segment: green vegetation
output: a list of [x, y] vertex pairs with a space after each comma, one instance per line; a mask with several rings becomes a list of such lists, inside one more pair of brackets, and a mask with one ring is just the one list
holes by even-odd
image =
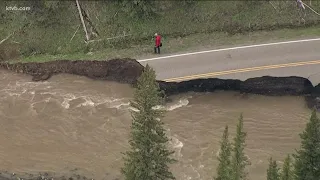
[[281, 179], [279, 180], [293, 180], [293, 174], [292, 167], [291, 158], [289, 154], [285, 159], [282, 169], [281, 175]]
[[226, 126], [224, 131], [223, 134], [221, 142], [220, 141], [221, 147], [219, 152], [219, 156], [218, 158], [219, 164], [217, 168], [217, 177], [214, 179], [221, 180], [243, 180], [247, 179], [247, 174], [245, 170], [246, 166], [250, 163], [244, 152], [246, 135], [246, 132], [243, 131], [243, 118], [242, 114], [241, 114], [238, 120], [238, 122], [236, 130], [236, 135], [234, 139], [234, 143], [232, 145], [229, 141], [228, 138], [229, 134], [228, 130], [228, 126]]
[[[9, 6], [24, 6], [31, 7], [31, 11], [9, 11], [4, 8], [0, 9], [0, 39], [2, 40], [12, 33], [17, 32], [5, 43], [18, 45], [13, 47], [2, 46], [10, 55], [11, 48], [18, 49], [22, 61], [43, 61], [59, 59], [105, 59], [121, 57], [140, 57], [151, 56], [153, 43], [153, 34], [157, 32], [163, 35], [163, 53], [170, 53], [230, 45], [293, 38], [310, 37], [319, 35], [318, 27], [311, 27], [318, 24], [320, 17], [307, 8], [305, 14], [298, 10], [295, 1], [239, 1], [194, 1], [190, 0], [178, 1], [145, 1], [141, 0], [133, 1], [127, 0], [115, 1], [80, 1], [80, 4], [94, 28], [87, 23], [89, 33], [97, 30], [96, 37], [92, 32], [90, 36], [92, 41], [85, 43], [85, 35], [81, 23], [75, 1], [45, 1], [1, 1], [0, 5], [4, 7]], [[320, 10], [320, 1], [313, 0], [311, 8]], [[297, 30], [290, 30], [293, 28], [301, 28]]]
[[279, 173], [279, 169], [276, 161], [271, 158], [269, 160], [269, 166], [267, 170], [267, 180], [279, 180], [280, 178]]
[[297, 152], [294, 156], [295, 160], [294, 165], [295, 171], [294, 169], [296, 179], [299, 180], [318, 180], [320, 176], [320, 120], [317, 116], [316, 111], [314, 110], [311, 115], [310, 120], [307, 124], [305, 129], [300, 135], [301, 141], [302, 139], [301, 145], [301, 149], [297, 151]]
[[176, 161], [170, 157], [174, 152], [167, 149], [167, 144], [169, 140], [166, 136], [163, 126], [163, 122], [159, 120], [163, 116], [164, 110], [154, 108], [161, 104], [163, 100], [160, 95], [158, 83], [157, 83], [155, 78], [156, 76], [154, 70], [147, 65], [139, 80], [138, 78], [137, 88], [134, 95], [134, 99], [131, 103], [131, 105], [136, 111], [132, 111], [132, 118], [133, 118], [129, 143], [131, 147], [131, 149], [125, 153], [125, 161], [123, 169], [122, 167], [122, 172], [126, 180], [158, 180], [175, 179], [168, 166], [171, 163]]
[[234, 142], [232, 162], [233, 180], [243, 180], [247, 179], [247, 174], [245, 170], [246, 165], [248, 165], [249, 161], [244, 152], [246, 135], [246, 132], [243, 131], [243, 118], [242, 113], [239, 118], [239, 119], [236, 130], [236, 137], [234, 138]]
[[[162, 47], [162, 52], [167, 53], [172, 53], [193, 51], [210, 49], [215, 48], [222, 48], [228, 45], [243, 45], [253, 43], [263, 43], [279, 41], [284, 40], [288, 40], [299, 38], [309, 38], [320, 36], [319, 27], [309, 27], [311, 28], [295, 29], [285, 29], [270, 31], [263, 31], [253, 32], [242, 34], [229, 35], [225, 33], [219, 32], [212, 34], [195, 34], [180, 38], [174, 38], [166, 37], [165, 41], [166, 45]], [[44, 62], [48, 61], [65, 59], [68, 60], [102, 60], [114, 58], [130, 57], [133, 58], [145, 58], [152, 57], [156, 56], [150, 53], [154, 50], [153, 49], [152, 42], [148, 43], [134, 46], [126, 49], [116, 49], [108, 48], [90, 53], [81, 52], [70, 54], [55, 54], [57, 55], [42, 54], [25, 57], [15, 60], [21, 62]]]
[[[297, 8], [295, 1], [258, 1], [254, 0], [234, 1], [195, 1], [191, 0], [175, 1], [112, 0], [108, 1], [79, 1], [86, 19], [90, 40], [86, 40], [78, 12], [78, 8], [75, 1], [0, 1], [1, 7], [30, 7], [31, 11], [13, 11], [0, 8], [0, 40], [9, 39], [0, 45], [0, 60], [16, 59], [24, 62], [33, 61], [44, 61], [60, 59], [78, 60], [93, 59], [105, 59], [127, 57], [136, 58], [150, 56], [153, 50], [153, 34], [158, 31], [163, 37], [164, 46], [162, 52], [171, 53], [240, 44], [287, 39], [320, 36], [319, 25], [320, 17], [307, 8], [304, 12]], [[124, 165], [121, 172], [127, 180], [174, 179], [173, 175], [168, 165], [176, 161], [171, 156], [174, 152], [167, 149], [167, 144], [169, 140], [166, 136], [161, 119], [165, 111], [153, 107], [162, 104], [162, 100], [155, 78], [155, 73], [148, 65], [139, 80], [131, 106], [137, 110], [131, 113], [133, 118], [129, 143], [130, 149], [124, 155]], [[267, 171], [268, 179], [294, 180], [318, 180], [320, 176], [320, 121], [314, 110], [305, 130], [301, 135], [301, 149], [294, 154], [294, 160], [291, 164], [290, 155], [286, 158], [280, 175], [276, 161], [270, 159], [270, 165]], [[220, 154], [218, 159], [220, 163], [217, 169], [217, 179], [226, 180], [243, 180], [248, 178], [245, 169], [249, 162], [244, 152], [245, 146], [246, 134], [243, 130], [243, 118], [240, 114], [233, 145], [229, 144], [227, 125], [222, 137]], [[320, 1], [315, 0], [311, 2], [313, 9], [320, 10]]]
[[[309, 121], [306, 125], [305, 129], [300, 135], [302, 141], [301, 144], [301, 149], [296, 152], [293, 156], [294, 156], [294, 163], [289, 154], [285, 159], [281, 171], [276, 161], [271, 158], [269, 160], [269, 166], [267, 170], [267, 180], [315, 180], [319, 179], [320, 175], [320, 120], [317, 116], [316, 109], [312, 113]], [[224, 130], [221, 143], [221, 147], [218, 159], [219, 163], [217, 170], [217, 179], [230, 180], [239, 180], [246, 179], [245, 167], [249, 161], [243, 153], [245, 145], [245, 140], [246, 134], [243, 130], [243, 118], [241, 113], [239, 120], [236, 130], [237, 130], [236, 136], [234, 139], [233, 155], [232, 157], [231, 164], [229, 163], [230, 153], [230, 146], [228, 142], [228, 125]], [[231, 173], [234, 176], [230, 176], [230, 171]]]
[[[135, 113], [134, 118], [134, 122], [139, 122], [132, 126], [133, 129], [132, 134], [133, 140], [130, 141], [132, 150], [127, 153], [126, 165], [123, 171], [127, 179], [138, 179], [143, 177], [146, 179], [174, 179], [174, 178], [167, 165], [165, 165], [176, 161], [168, 157], [174, 152], [167, 151], [164, 145], [168, 140], [165, 136], [164, 131], [161, 127], [160, 121], [156, 121], [153, 117], [161, 117], [153, 113], [148, 114], [147, 112], [159, 111], [157, 110], [151, 110], [155, 105], [159, 105], [158, 96], [153, 96], [149, 94], [157, 94], [157, 85], [147, 85], [155, 83], [154, 78], [154, 72], [147, 65], [146, 70], [140, 79], [138, 89], [135, 98], [138, 103], [132, 106], [140, 111]], [[285, 158], [281, 172], [276, 161], [271, 158], [269, 160], [269, 166], [267, 170], [267, 180], [317, 180], [320, 176], [320, 120], [317, 116], [315, 109], [311, 115], [310, 120], [307, 124], [304, 132], [300, 134], [302, 140], [301, 144], [301, 148], [294, 156], [295, 161], [292, 164], [290, 154]], [[246, 134], [243, 130], [243, 117], [241, 113], [236, 129], [236, 134], [233, 145], [229, 142], [228, 138], [229, 134], [228, 130], [228, 126], [225, 127], [220, 144], [221, 145], [218, 158], [219, 164], [217, 168], [217, 175], [214, 179], [221, 180], [243, 180], [247, 179], [246, 166], [250, 163], [244, 152], [245, 144]], [[151, 155], [150, 151], [140, 151], [141, 148], [148, 149], [163, 149]], [[160, 133], [152, 134], [152, 127], [159, 127]], [[149, 162], [159, 163], [159, 166], [153, 166]], [[157, 171], [153, 167], [159, 167], [164, 166]], [[145, 173], [147, 172], [158, 172], [157, 176], [153, 173]], [[160, 158], [156, 156], [162, 153], [158, 152], [163, 152]], [[134, 172], [139, 172], [139, 178]], [[162, 134], [160, 138], [155, 136]], [[150, 99], [151, 103], [147, 103]], [[152, 141], [156, 139], [160, 141]], [[139, 150], [134, 151], [135, 148]]]
[[231, 180], [232, 176], [231, 161], [231, 150], [232, 152], [231, 144], [228, 139], [229, 134], [228, 130], [228, 126], [226, 126], [224, 131], [223, 134], [222, 139], [220, 143], [221, 147], [219, 152], [219, 156], [218, 158], [219, 164], [217, 170], [217, 177], [214, 179], [219, 180]]

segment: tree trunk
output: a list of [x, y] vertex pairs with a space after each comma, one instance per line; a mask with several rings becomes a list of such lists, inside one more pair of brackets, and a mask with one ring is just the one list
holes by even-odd
[[85, 32], [87, 43], [89, 40], [89, 38], [87, 30], [84, 22], [81, 10], [78, 0], [76, 0], [76, 2], [78, 9], [80, 18]]

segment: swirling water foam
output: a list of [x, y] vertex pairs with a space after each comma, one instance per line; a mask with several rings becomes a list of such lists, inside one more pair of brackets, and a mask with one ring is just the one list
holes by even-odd
[[[77, 168], [82, 173], [98, 179], [122, 179], [119, 170], [122, 165], [122, 154], [128, 147], [128, 138], [130, 130], [131, 120], [129, 103], [133, 93], [132, 89], [128, 86], [109, 82], [95, 81], [80, 77], [67, 75], [55, 76], [47, 82], [30, 82], [30, 77], [9, 73], [0, 72], [0, 119], [1, 123], [0, 130], [0, 160], [2, 167], [9, 171], [20, 172], [48, 171], [61, 172]], [[219, 143], [225, 125], [229, 125], [232, 139], [236, 124], [239, 113], [244, 112], [244, 125], [248, 135], [246, 149], [252, 163], [248, 168], [250, 174], [249, 179], [256, 180], [264, 180], [270, 154], [276, 159], [281, 160], [299, 146], [299, 135], [309, 115], [309, 110], [305, 108], [302, 97], [280, 97], [250, 96], [243, 98], [237, 93], [218, 92], [202, 94], [192, 93], [171, 97], [173, 101], [161, 107], [167, 110], [165, 117], [161, 119], [165, 124], [170, 142], [170, 146], [175, 152], [174, 157], [179, 161], [171, 167], [177, 180], [193, 179], [202, 180], [211, 179], [214, 175], [217, 163], [215, 155], [219, 150]]]

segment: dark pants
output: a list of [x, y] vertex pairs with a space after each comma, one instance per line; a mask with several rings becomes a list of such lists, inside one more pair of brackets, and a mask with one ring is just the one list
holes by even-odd
[[154, 49], [154, 53], [157, 54], [157, 53], [160, 54], [160, 46], [155, 46]]

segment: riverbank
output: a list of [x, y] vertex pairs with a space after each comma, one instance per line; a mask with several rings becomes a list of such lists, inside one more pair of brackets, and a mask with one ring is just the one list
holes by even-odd
[[[99, 32], [99, 36], [89, 43], [84, 42], [85, 36], [73, 1], [30, 2], [6, 1], [4, 6], [32, 6], [31, 11], [8, 11], [0, 10], [0, 40], [4, 39], [21, 27], [27, 27], [22, 31], [17, 33], [0, 46], [0, 68], [20, 73], [32, 75], [32, 81], [45, 81], [58, 74], [63, 73], [88, 77], [94, 80], [114, 81], [134, 85], [143, 68], [135, 59], [152, 58], [153, 44], [152, 36], [156, 31], [163, 35], [162, 55], [228, 47], [234, 45], [243, 45], [320, 37], [319, 17], [307, 8], [305, 17], [297, 8], [295, 2], [239, 1], [201, 1], [189, 4], [185, 1], [177, 2], [169, 1], [157, 2], [155, 13], [159, 16], [143, 18], [132, 16], [131, 10], [142, 8], [135, 6], [122, 6], [111, 1], [80, 2]], [[124, 150], [127, 140], [126, 134], [129, 130], [130, 119], [125, 119], [119, 112], [122, 104], [114, 104], [111, 108], [89, 100], [88, 94], [97, 95], [97, 99], [112, 103], [115, 92], [123, 91], [119, 87], [109, 90], [110, 85], [102, 81], [102, 86], [80, 79], [65, 80], [63, 77], [56, 81], [65, 83], [54, 85], [55, 91], [44, 83], [31, 83], [27, 80], [21, 83], [9, 76], [2, 89], [9, 93], [1, 95], [10, 99], [2, 101], [3, 106], [1, 110], [3, 147], [1, 151], [4, 167], [18, 169], [23, 167], [26, 172], [31, 171], [35, 174], [13, 174], [9, 172], [0, 172], [0, 180], [33, 180], [54, 179], [69, 180], [90, 178], [72, 172], [67, 175], [36, 172], [41, 170], [55, 169], [59, 172], [66, 167], [83, 167], [104, 177], [106, 175], [105, 168], [111, 173], [109, 180], [116, 180], [119, 169], [119, 152]], [[295, 117], [300, 117], [301, 113], [298, 108], [290, 106], [291, 102], [278, 105], [293, 110], [284, 113], [283, 109], [275, 106], [280, 99], [273, 99], [274, 104], [266, 106], [251, 101], [246, 104], [227, 94], [233, 100], [229, 101], [218, 96], [212, 98], [204, 97], [194, 107], [194, 113], [189, 108], [179, 113], [173, 111], [168, 121], [171, 125], [178, 154], [184, 157], [184, 164], [175, 169], [181, 179], [189, 178], [197, 178], [200, 173], [203, 178], [212, 172], [210, 162], [206, 162], [218, 148], [207, 146], [213, 142], [218, 144], [221, 134], [218, 129], [230, 122], [231, 115], [246, 109], [232, 109], [231, 105], [251, 109], [255, 106], [260, 108], [261, 116], [249, 117], [249, 128], [253, 123], [250, 134], [257, 139], [247, 141], [252, 152], [250, 158], [257, 160], [256, 166], [267, 160], [266, 156], [275, 153], [267, 149], [280, 147], [279, 152], [288, 152], [286, 148], [281, 149], [281, 145], [286, 144], [293, 133], [288, 133], [287, 128], [298, 133], [303, 125], [298, 118], [294, 121], [291, 115], [297, 113]], [[246, 80], [209, 78], [178, 82], [168, 82], [158, 81], [161, 88], [169, 98], [175, 95], [192, 91], [197, 92], [234, 91], [246, 94], [260, 94], [268, 96], [304, 96], [309, 108], [320, 107], [320, 84], [314, 87], [308, 79], [300, 77], [258, 77]], [[217, 109], [217, 105], [211, 106], [201, 106], [208, 99], [224, 105], [222, 109]], [[42, 85], [46, 86], [36, 90], [31, 87], [22, 87], [22, 83]], [[270, 144], [263, 140], [270, 138], [270, 133], [275, 135]], [[265, 177], [265, 167], [261, 168], [261, 176]], [[285, 121], [279, 113], [285, 114], [289, 121]], [[15, 92], [16, 85], [20, 87], [22, 92]], [[278, 132], [291, 134], [287, 136], [280, 136]], [[221, 112], [225, 112], [227, 118], [221, 118]], [[274, 113], [274, 117], [260, 118]], [[320, 7], [318, 2], [313, 2], [313, 6]], [[284, 139], [277, 144], [272, 144], [279, 139]], [[217, 110], [217, 114], [212, 114], [211, 109]], [[267, 154], [262, 157], [262, 148]], [[203, 167], [210, 169], [203, 173]], [[255, 166], [251, 172], [258, 172]], [[212, 124], [212, 118], [218, 119]], [[258, 146], [251, 142], [260, 142]], [[296, 128], [286, 127], [290, 124]], [[94, 89], [101, 89], [98, 91], [89, 91]], [[98, 94], [108, 94], [102, 97]], [[74, 88], [68, 89], [69, 84]], [[86, 89], [91, 93], [85, 94]]]
[[[0, 155], [2, 164], [1, 169], [8, 170], [9, 174], [13, 172], [22, 177], [20, 173], [30, 173], [37, 177], [39, 173], [50, 172], [59, 177], [73, 174], [73, 169], [78, 168], [75, 173], [98, 180], [108, 180], [123, 179], [119, 169], [123, 166], [122, 154], [128, 147], [128, 137], [132, 119], [130, 113], [131, 109], [129, 103], [133, 96], [134, 90], [130, 85], [107, 81], [93, 80], [86, 77], [66, 74], [54, 75], [46, 82], [31, 82], [29, 75], [16, 73], [0, 69], [1, 79], [0, 91], [1, 99], [0, 114], [1, 124], [1, 142]], [[177, 180], [194, 179], [200, 175], [204, 179], [209, 179], [215, 174], [215, 170], [218, 164], [217, 159], [213, 156], [218, 151], [223, 127], [227, 124], [230, 128], [230, 132], [235, 132], [236, 124], [239, 113], [244, 112], [245, 127], [248, 134], [248, 155], [252, 161], [252, 165], [247, 168], [250, 175], [249, 179], [264, 180], [270, 155], [279, 160], [284, 159], [285, 155], [292, 153], [300, 144], [298, 133], [302, 131], [311, 112], [305, 106], [303, 97], [295, 96], [285, 96], [281, 97], [244, 94], [230, 91], [217, 91], [212, 93], [186, 93], [170, 96], [171, 101], [162, 106], [168, 111], [163, 119], [169, 132], [168, 136], [173, 141], [169, 144], [176, 152], [174, 156], [179, 160], [172, 168]]]
[[[166, 96], [189, 92], [213, 92], [217, 90], [230, 91], [237, 91], [246, 94], [257, 94], [271, 96], [305, 96], [306, 102], [309, 108], [320, 107], [320, 103], [319, 99], [320, 95], [320, 85], [315, 86], [306, 78], [294, 76], [286, 77], [278, 77], [264, 76], [262, 77], [250, 78], [244, 81], [233, 79], [223, 79], [215, 78], [199, 79], [177, 82], [172, 82], [158, 81], [160, 89], [163, 90]], [[29, 63], [0, 63], [0, 68], [26, 74], [33, 76], [32, 81], [44, 81], [49, 79], [53, 75], [63, 73], [78, 75], [87, 77], [92, 79], [103, 80], [109, 80], [122, 83], [128, 83], [134, 86], [136, 81], [143, 71], [143, 66], [137, 61], [133, 59], [115, 59], [107, 61], [83, 61], [79, 60], [71, 61], [65, 60], [40, 63], [33, 62]]]

